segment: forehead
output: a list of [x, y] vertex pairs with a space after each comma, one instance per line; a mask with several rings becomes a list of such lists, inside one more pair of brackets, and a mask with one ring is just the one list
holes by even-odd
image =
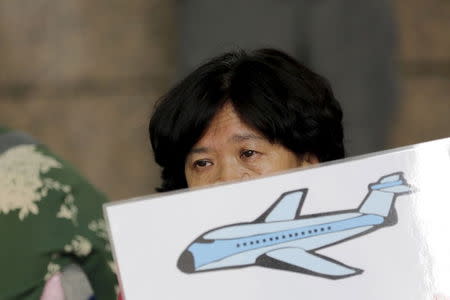
[[241, 120], [235, 110], [231, 103], [227, 102], [217, 113], [213, 118], [209, 126], [203, 135], [196, 144], [195, 146], [206, 146], [222, 142], [228, 142], [231, 140], [239, 140], [239, 138], [262, 138], [262, 135], [256, 130], [250, 127]]

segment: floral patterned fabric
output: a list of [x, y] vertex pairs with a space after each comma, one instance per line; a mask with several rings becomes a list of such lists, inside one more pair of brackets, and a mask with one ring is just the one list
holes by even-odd
[[[50, 152], [45, 146], [15, 139], [14, 144], [0, 150], [0, 300], [13, 299], [40, 299], [45, 284], [53, 275], [69, 265], [76, 264], [82, 268], [89, 280], [97, 300], [116, 299], [116, 281], [115, 270], [107, 235], [105, 222], [102, 215], [102, 204], [107, 201], [106, 197], [85, 180], [73, 167]], [[0, 127], [0, 145], [3, 137], [15, 135], [14, 133]]]

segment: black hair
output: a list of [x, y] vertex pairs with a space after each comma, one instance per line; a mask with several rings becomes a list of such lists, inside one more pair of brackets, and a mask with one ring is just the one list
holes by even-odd
[[343, 158], [345, 153], [343, 143], [342, 111], [327, 81], [284, 53], [274, 49], [260, 49], [249, 53], [242, 50], [226, 53], [213, 59], [199, 67], [170, 90], [157, 103], [149, 125], [149, 132], [155, 160], [162, 168], [162, 185], [157, 191], [168, 191], [187, 187], [184, 171], [185, 160], [192, 147], [197, 143], [213, 118], [226, 102], [230, 102], [243, 122], [260, 132], [271, 142], [281, 144], [298, 155], [309, 153], [316, 155], [320, 162]]

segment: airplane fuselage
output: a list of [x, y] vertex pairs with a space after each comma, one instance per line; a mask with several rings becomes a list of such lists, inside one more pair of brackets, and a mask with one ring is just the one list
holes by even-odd
[[257, 258], [263, 254], [280, 248], [293, 247], [298, 247], [308, 251], [328, 246], [343, 241], [372, 229], [384, 223], [385, 217], [373, 214], [363, 214], [359, 212], [348, 212], [344, 213], [329, 214], [325, 216], [313, 217], [305, 216], [301, 219], [263, 223], [236, 224], [213, 230], [204, 234], [187, 248], [193, 259], [193, 271], [199, 271], [254, 264]]

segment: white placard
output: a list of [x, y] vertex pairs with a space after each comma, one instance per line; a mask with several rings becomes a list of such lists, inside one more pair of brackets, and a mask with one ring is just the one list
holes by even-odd
[[450, 295], [450, 138], [349, 159], [253, 180], [167, 194], [159, 194], [106, 205], [105, 209], [125, 300], [157, 299], [287, 299], [433, 299], [438, 295]]

